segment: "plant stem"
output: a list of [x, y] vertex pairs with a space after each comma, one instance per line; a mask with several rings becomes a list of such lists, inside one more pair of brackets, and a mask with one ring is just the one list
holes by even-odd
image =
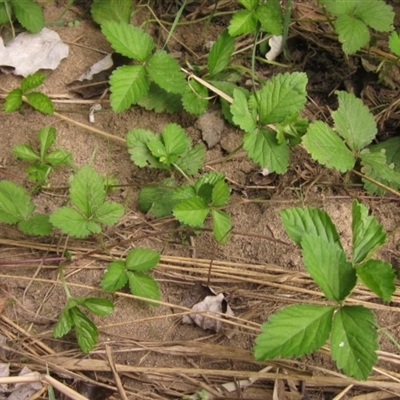
[[59, 277], [63, 287], [66, 294], [67, 299], [71, 298], [72, 297], [68, 288], [63, 271], [64, 266], [63, 263], [60, 263], [58, 270], [59, 272]]
[[379, 187], [399, 197], [400, 197], [400, 193], [399, 192], [384, 184], [376, 180], [357, 171], [353, 169], [352, 172], [357, 175], [369, 181]]

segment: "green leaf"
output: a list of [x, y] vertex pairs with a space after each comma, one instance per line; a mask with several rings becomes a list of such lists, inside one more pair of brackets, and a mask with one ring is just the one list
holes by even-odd
[[366, 380], [371, 372], [374, 364], [377, 360], [376, 350], [378, 349], [377, 333], [374, 327], [375, 323], [374, 314], [368, 309], [362, 306], [345, 306], [336, 311], [333, 321], [331, 340], [331, 354], [337, 365], [341, 369], [348, 375], [360, 380]]
[[306, 100], [306, 94], [307, 76], [305, 73], [295, 72], [276, 75], [270, 79], [263, 85], [262, 89], [255, 93], [259, 100], [259, 110], [260, 122], [263, 124], [269, 124], [284, 121], [287, 116], [295, 113], [299, 113], [304, 107]]
[[146, 64], [146, 70], [149, 75], [154, 81], [155, 83], [168, 92], [175, 93], [183, 93], [185, 90], [187, 85], [184, 74], [183, 74], [177, 61], [169, 54], [165, 51], [159, 50], [153, 54]]
[[18, 144], [12, 148], [12, 152], [16, 157], [21, 159], [21, 160], [33, 162], [39, 160], [40, 160], [40, 158], [38, 154], [34, 151], [30, 145], [26, 144]]
[[213, 233], [215, 238], [219, 243], [224, 244], [229, 240], [231, 228], [232, 228], [232, 224], [230, 216], [225, 212], [213, 209], [212, 208], [211, 212], [213, 223]]
[[[161, 297], [158, 283], [151, 277], [147, 275], [130, 271], [127, 272], [129, 281], [130, 292], [134, 295], [142, 297], [156, 300], [160, 300]], [[156, 306], [157, 304], [150, 302], [147, 303], [150, 305]]]
[[46, 76], [42, 73], [37, 73], [30, 75], [22, 79], [21, 84], [21, 89], [23, 94], [41, 85], [44, 81]]
[[23, 188], [10, 181], [2, 180], [4, 181], [0, 181], [0, 221], [9, 224], [17, 223], [23, 220], [27, 220], [36, 208], [34, 204], [31, 202], [30, 197]]
[[265, 31], [274, 35], [281, 35], [283, 31], [283, 23], [282, 12], [281, 7], [278, 0], [268, 0], [268, 3], [261, 4], [256, 11], [256, 15], [261, 24], [262, 27]]
[[22, 103], [22, 92], [20, 88], [18, 88], [10, 91], [7, 95], [5, 99], [4, 108], [5, 113], [9, 113], [17, 110], [21, 107]]
[[389, 37], [388, 44], [391, 51], [393, 53], [398, 57], [400, 57], [400, 35], [396, 32], [392, 32]]
[[243, 138], [243, 147], [248, 153], [249, 157], [263, 168], [267, 166], [270, 172], [275, 172], [279, 174], [285, 173], [289, 164], [289, 156], [290, 150], [286, 143], [278, 144], [275, 133], [268, 129], [263, 129], [258, 132], [256, 131], [252, 133], [246, 133]]
[[384, 244], [387, 236], [383, 228], [373, 216], [368, 216], [368, 208], [356, 200], [353, 200], [352, 207], [352, 222], [353, 244], [352, 258], [353, 264], [357, 264], [366, 260], [374, 252]]
[[251, 133], [255, 131], [257, 127], [256, 113], [253, 109], [250, 113], [246, 96], [241, 90], [235, 89], [233, 92], [233, 102], [230, 108], [232, 115], [233, 122], [246, 132]]
[[77, 238], [81, 238], [89, 236], [92, 233], [97, 233], [101, 231], [100, 226], [95, 224], [96, 223], [89, 224], [88, 220], [80, 213], [74, 209], [70, 207], [61, 207], [56, 210], [53, 213], [50, 217], [50, 222], [56, 227], [60, 229], [65, 233]]
[[351, 170], [354, 166], [355, 162], [355, 158], [352, 153], [336, 133], [325, 123], [321, 121], [313, 121], [310, 125], [302, 140], [303, 144], [312, 157], [320, 163], [330, 168], [334, 168], [341, 172], [345, 172]]
[[341, 91], [336, 91], [335, 93], [338, 97], [339, 107], [336, 111], [332, 112], [332, 116], [335, 123], [336, 130], [345, 140], [349, 147], [353, 150], [359, 150], [370, 144], [377, 134], [377, 126], [373, 115], [369, 111], [368, 107], [365, 106], [361, 99], [356, 98], [354, 94]]
[[46, 114], [50, 115], [54, 113], [54, 107], [52, 102], [48, 96], [42, 93], [38, 92], [33, 92], [25, 94], [25, 96], [29, 105], [30, 105], [35, 109], [45, 114]]
[[55, 338], [60, 338], [68, 333], [72, 328], [74, 323], [73, 320], [72, 313], [71, 313], [69, 308], [65, 307], [60, 314], [58, 318], [58, 320], [54, 329], [52, 335]]
[[69, 194], [70, 192], [70, 199], [75, 206], [88, 218], [92, 217], [104, 203], [106, 195], [104, 184], [104, 178], [89, 165], [84, 165], [79, 170], [71, 179]]
[[44, 25], [44, 16], [41, 7], [32, 0], [18, 0], [12, 2], [15, 12], [15, 14], [18, 20], [24, 28], [33, 33], [38, 33], [43, 29]]
[[127, 284], [128, 280], [126, 273], [126, 267], [124, 261], [115, 261], [110, 263], [107, 268], [102, 278], [100, 285], [104, 291], [109, 291], [113, 292], [123, 287]]
[[289, 209], [285, 209], [280, 212], [281, 218], [286, 231], [290, 238], [299, 246], [301, 245], [301, 241], [304, 235], [306, 234], [319, 237], [325, 241], [339, 245], [341, 247], [339, 236], [335, 226], [329, 216], [326, 212], [316, 208], [308, 207], [302, 208], [294, 207]]
[[356, 272], [351, 263], [346, 260], [346, 255], [339, 244], [328, 241], [324, 238], [314, 235], [306, 234], [302, 236], [301, 245], [304, 265], [312, 278], [322, 290], [327, 298], [339, 302], [343, 300], [350, 294], [356, 283], [357, 277]]
[[242, 10], [237, 12], [233, 15], [231, 19], [228, 27], [228, 31], [231, 36], [236, 36], [241, 35], [247, 33], [252, 33], [256, 30], [257, 26], [257, 18], [255, 12], [252, 10]]
[[75, 307], [70, 310], [73, 320], [78, 343], [81, 349], [85, 353], [89, 353], [93, 349], [97, 342], [98, 335], [98, 331], [96, 325], [84, 314], [76, 307]]
[[395, 281], [396, 275], [391, 264], [380, 260], [368, 260], [367, 262], [356, 268], [356, 272], [366, 287], [367, 287], [380, 297], [383, 301], [391, 301], [391, 298], [396, 289]]
[[[327, 9], [330, 13], [340, 15], [345, 14], [349, 14], [354, 13], [355, 10], [360, 4], [360, 0], [345, 1], [337, 0], [321, 0], [322, 4], [326, 5]], [[365, 1], [366, 0], [361, 0], [361, 1]]]
[[50, 223], [48, 215], [41, 214], [37, 214], [28, 219], [24, 221], [19, 221], [18, 228], [22, 231], [28, 234], [40, 236], [45, 236], [50, 234], [53, 229], [53, 225]]
[[0, 3], [0, 24], [5, 24], [9, 22], [9, 20], [8, 13], [6, 7], [7, 5], [4, 3]]
[[208, 106], [208, 89], [199, 82], [193, 79], [189, 81], [189, 82], [182, 96], [182, 103], [185, 110], [191, 114], [200, 115], [205, 112]]
[[162, 132], [162, 138], [165, 145], [165, 148], [168, 155], [181, 155], [189, 150], [191, 143], [190, 139], [183, 128], [177, 124], [171, 123], [165, 126]]
[[127, 66], [123, 66], [116, 69], [111, 75], [109, 81], [111, 94], [110, 98], [112, 107], [115, 112], [120, 112], [126, 110], [133, 104], [137, 103], [146, 96], [149, 87], [149, 83], [144, 66], [139, 65], [131, 65]]
[[259, 4], [259, 0], [238, 0], [238, 2], [242, 5], [248, 10], [252, 10], [256, 8]]
[[140, 272], [147, 271], [153, 268], [159, 263], [160, 259], [160, 255], [157, 251], [150, 249], [141, 247], [137, 247], [129, 252], [126, 258], [126, 266], [128, 270], [133, 271], [138, 271]]
[[108, 315], [113, 312], [114, 308], [114, 307], [113, 303], [109, 300], [104, 298], [90, 297], [85, 297], [87, 298], [79, 298], [81, 301], [78, 303], [90, 311], [97, 315], [102, 316]]
[[301, 304], [289, 306], [282, 309], [270, 316], [269, 321], [262, 325], [262, 333], [258, 335], [255, 341], [254, 354], [256, 359], [260, 361], [280, 357], [299, 357], [303, 355], [312, 353], [322, 347], [329, 337], [331, 329], [333, 315], [336, 308], [329, 306], [322, 306]]
[[35, 162], [35, 163], [27, 167], [28, 177], [30, 181], [36, 182], [41, 185], [42, 184], [48, 180], [48, 176], [52, 170], [52, 167], [45, 164], [39, 162]]
[[345, 14], [338, 17], [334, 24], [335, 30], [339, 37], [339, 41], [342, 43], [343, 51], [348, 54], [354, 54], [369, 42], [370, 36], [368, 28], [363, 21], [357, 19]]
[[162, 168], [163, 166], [152, 154], [147, 145], [150, 140], [154, 139], [155, 135], [152, 131], [143, 129], [134, 129], [129, 131], [127, 135], [127, 141], [128, 151], [131, 155], [131, 159], [136, 165], [140, 167], [144, 167], [148, 165], [155, 167]]
[[212, 194], [212, 205], [215, 207], [219, 207], [223, 206], [227, 204], [230, 198], [230, 189], [228, 185], [225, 181], [219, 180], [221, 181], [216, 182], [215, 186], [213, 187]]
[[40, 149], [40, 157], [43, 161], [46, 152], [47, 152], [56, 139], [56, 130], [52, 127], [45, 127], [40, 129], [38, 133], [38, 137]]
[[72, 155], [71, 153], [67, 151], [62, 149], [58, 149], [45, 155], [44, 159], [44, 163], [45, 162], [53, 166], [67, 165], [72, 162]]
[[223, 173], [215, 172], [211, 172], [203, 174], [197, 179], [197, 180], [194, 185], [194, 188], [197, 194], [200, 190], [203, 185], [207, 184], [212, 187], [219, 181], [224, 180], [225, 180], [225, 176]]
[[186, 224], [193, 227], [201, 227], [209, 211], [209, 206], [205, 203], [204, 199], [198, 196], [193, 197], [183, 201], [174, 207], [173, 211], [173, 215], [182, 223]]
[[149, 90], [145, 97], [144, 97], [136, 103], [147, 110], [154, 111], [158, 113], [163, 112], [174, 113], [178, 112], [182, 110], [182, 105], [181, 101], [182, 97], [181, 94], [169, 93], [161, 88], [156, 84], [154, 82], [150, 82]]
[[379, 0], [364, 0], [359, 2], [359, 6], [355, 9], [355, 16], [360, 19], [366, 24], [375, 30], [379, 32], [387, 32], [392, 30], [392, 26], [394, 21], [395, 14], [392, 7], [388, 4], [383, 1]]
[[175, 165], [181, 169], [185, 173], [188, 175], [193, 175], [197, 173], [203, 166], [206, 152], [204, 146], [198, 142], [193, 148], [186, 152], [186, 153], [176, 160]]
[[218, 37], [214, 43], [209, 53], [208, 58], [208, 64], [209, 76], [212, 77], [222, 71], [228, 66], [230, 58], [234, 50], [235, 45], [235, 41], [233, 36], [229, 35], [228, 31], [224, 30]]
[[387, 163], [394, 163], [400, 166], [400, 136], [396, 136], [385, 141], [368, 147], [371, 152], [380, 152], [384, 150], [386, 155]]
[[95, 22], [100, 25], [108, 21], [122, 22], [127, 24], [130, 22], [130, 18], [132, 10], [132, 0], [94, 0], [92, 4], [90, 9], [92, 17]]
[[117, 223], [124, 213], [125, 209], [121, 204], [114, 202], [105, 202], [99, 207], [95, 213], [94, 220], [100, 224], [111, 225]]
[[154, 43], [152, 37], [141, 29], [127, 23], [111, 21], [103, 23], [101, 27], [103, 33], [115, 51], [125, 56], [142, 62], [146, 61], [154, 47]]

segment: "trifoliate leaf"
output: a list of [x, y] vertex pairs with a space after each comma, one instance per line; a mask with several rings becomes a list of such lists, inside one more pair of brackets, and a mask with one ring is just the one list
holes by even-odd
[[50, 223], [48, 215], [41, 214], [37, 214], [26, 220], [19, 222], [18, 227], [20, 230], [28, 234], [40, 236], [45, 236], [50, 234], [54, 226]]
[[89, 236], [92, 233], [97, 233], [101, 231], [100, 226], [94, 223], [90, 224], [86, 217], [74, 209], [70, 207], [61, 207], [56, 210], [53, 213], [50, 217], [50, 222], [56, 227], [60, 229], [65, 233], [70, 235], [74, 237], [81, 238]]
[[185, 173], [188, 175], [193, 175], [197, 173], [203, 166], [206, 152], [204, 146], [198, 142], [193, 148], [188, 151], [175, 162], [175, 165]]
[[286, 143], [279, 144], [277, 141], [275, 132], [268, 129], [265, 129], [251, 133], [246, 133], [243, 138], [243, 147], [248, 153], [249, 157], [263, 168], [267, 166], [270, 172], [275, 172], [280, 174], [285, 173], [289, 164], [289, 156], [290, 150]]
[[52, 127], [45, 127], [40, 129], [38, 133], [38, 137], [40, 149], [40, 156], [43, 160], [44, 158], [46, 153], [49, 149], [51, 145], [55, 142], [56, 138], [56, 130]]
[[392, 32], [389, 37], [388, 44], [391, 51], [393, 53], [398, 57], [400, 57], [400, 35], [396, 32]]
[[342, 43], [343, 51], [348, 54], [354, 54], [369, 42], [370, 34], [368, 28], [364, 22], [349, 15], [344, 14], [338, 17], [334, 24], [335, 30], [339, 37], [339, 41]]
[[302, 237], [306, 234], [317, 236], [327, 242], [334, 243], [341, 247], [339, 236], [335, 226], [327, 213], [317, 208], [307, 207], [303, 208], [295, 207], [281, 210], [280, 215], [287, 234], [299, 247], [301, 244]]
[[304, 135], [302, 140], [303, 144], [312, 157], [320, 163], [330, 168], [334, 168], [341, 172], [345, 172], [353, 168], [355, 163], [355, 158], [352, 153], [336, 133], [325, 123], [321, 121], [315, 121], [310, 124], [306, 134]]
[[30, 145], [26, 144], [18, 144], [12, 148], [12, 153], [18, 158], [22, 160], [27, 161], [33, 162], [39, 160], [40, 160], [40, 158], [38, 154], [34, 151]]
[[182, 93], [185, 91], [187, 83], [178, 63], [172, 56], [165, 51], [159, 50], [153, 54], [146, 64], [146, 70], [149, 75], [154, 81], [155, 83], [168, 92], [175, 93]]
[[331, 344], [331, 354], [337, 365], [341, 369], [348, 375], [360, 380], [366, 380], [371, 372], [374, 364], [377, 360], [376, 350], [378, 349], [377, 333], [375, 327], [375, 321], [374, 314], [368, 309], [362, 306], [342, 306], [335, 314], [332, 325]]
[[225, 181], [219, 180], [221, 181], [216, 182], [212, 190], [212, 205], [215, 207], [220, 207], [225, 205], [228, 203], [230, 196], [230, 189], [228, 185]]
[[163, 112], [174, 113], [178, 112], [182, 110], [182, 96], [179, 94], [169, 93], [163, 89], [153, 82], [151, 82], [149, 88], [148, 92], [145, 97], [138, 101], [139, 105], [147, 110], [154, 111], [158, 113]]
[[75, 298], [75, 300], [79, 300], [79, 304], [83, 306], [85, 308], [97, 315], [102, 316], [108, 315], [113, 312], [114, 308], [114, 307], [113, 303], [109, 300], [104, 298], [90, 297], [85, 297], [83, 298]]
[[4, 112], [9, 113], [17, 110], [21, 107], [22, 103], [22, 92], [20, 88], [17, 88], [12, 90], [6, 95], [4, 106]]
[[2, 180], [4, 181], [0, 181], [0, 221], [9, 224], [13, 224], [29, 218], [35, 209], [35, 205], [31, 202], [30, 197], [23, 188], [10, 181]]
[[173, 208], [173, 214], [180, 222], [188, 225], [194, 227], [201, 227], [209, 211], [209, 207], [201, 196], [195, 196], [191, 198], [186, 200], [185, 200], [178, 204]]
[[231, 228], [232, 228], [232, 224], [230, 216], [225, 212], [213, 209], [212, 208], [211, 212], [213, 223], [213, 233], [215, 238], [219, 243], [224, 244], [229, 240]]
[[391, 264], [380, 260], [368, 260], [367, 262], [356, 268], [357, 275], [358, 275], [366, 287], [367, 287], [380, 297], [383, 301], [391, 301], [391, 298], [396, 289], [395, 283], [396, 275]]
[[185, 110], [191, 114], [200, 115], [205, 112], [208, 106], [208, 89], [199, 82], [193, 79], [188, 82], [188, 84], [182, 96], [182, 103]]
[[121, 66], [115, 70], [109, 78], [111, 95], [110, 98], [112, 108], [116, 112], [120, 112], [126, 110], [133, 104], [137, 103], [146, 96], [149, 87], [149, 83], [144, 66], [139, 65]]
[[126, 285], [128, 281], [128, 278], [126, 274], [126, 269], [125, 262], [121, 261], [114, 261], [108, 265], [106, 271], [105, 271], [100, 284], [103, 290], [113, 292], [120, 289]]
[[233, 122], [246, 132], [251, 133], [255, 131], [257, 127], [256, 112], [255, 110], [249, 111], [248, 104], [246, 96], [241, 90], [235, 89], [233, 92], [233, 102], [230, 108], [232, 114], [232, 118]]
[[36, 73], [31, 75], [30, 75], [22, 79], [21, 84], [21, 89], [23, 94], [24, 94], [28, 91], [33, 89], [41, 85], [44, 81], [46, 76], [42, 73]]
[[155, 267], [158, 263], [160, 259], [160, 255], [157, 251], [150, 249], [141, 247], [137, 247], [129, 252], [126, 258], [126, 266], [128, 270], [133, 271], [138, 271], [140, 272], [147, 271]]
[[261, 4], [256, 11], [256, 15], [261, 24], [262, 27], [265, 31], [274, 35], [281, 35], [283, 30], [283, 25], [282, 10], [280, 5], [279, 0], [268, 0], [268, 3]]
[[356, 284], [357, 276], [355, 270], [350, 262], [347, 261], [345, 252], [339, 244], [328, 241], [324, 238], [314, 235], [306, 234], [302, 236], [301, 245], [304, 265], [312, 278], [321, 289], [327, 298], [339, 302], [344, 300], [350, 293]]
[[271, 315], [268, 321], [262, 325], [262, 333], [258, 335], [255, 341], [254, 352], [255, 359], [260, 361], [280, 357], [299, 357], [303, 355], [312, 353], [322, 347], [328, 339], [331, 330], [333, 314], [336, 308], [329, 306], [323, 306], [300, 304], [286, 307]]
[[73, 307], [70, 311], [72, 315], [76, 335], [78, 343], [81, 349], [85, 353], [89, 353], [94, 347], [97, 342], [98, 335], [98, 331], [96, 325], [83, 313], [77, 307]]
[[22, 26], [29, 31], [33, 33], [38, 33], [43, 29], [44, 25], [44, 17], [42, 9], [39, 5], [32, 0], [19, 0], [17, 1], [13, 1], [12, 5], [13, 5], [16, 17]]
[[153, 156], [150, 150], [147, 145], [149, 141], [153, 139], [155, 135], [152, 131], [143, 129], [134, 129], [129, 131], [127, 135], [127, 141], [128, 151], [131, 155], [131, 159], [137, 166], [142, 167], [149, 165], [156, 168], [166, 168], [163, 164], [159, 162], [157, 158]]
[[382, 225], [379, 224], [375, 217], [367, 215], [369, 212], [367, 207], [355, 200], [353, 200], [352, 207], [352, 225], [353, 243], [352, 260], [354, 265], [364, 261], [372, 253], [384, 244], [386, 240], [386, 234]]
[[90, 9], [92, 17], [95, 22], [100, 25], [108, 21], [122, 22], [127, 24], [130, 22], [130, 18], [132, 10], [132, 0], [110, 0], [106, 1], [102, 0], [94, 0], [92, 4]]
[[140, 28], [134, 26], [130, 24], [121, 22], [109, 21], [103, 23], [101, 27], [103, 33], [115, 51], [125, 56], [142, 62], [146, 61], [154, 47], [154, 43], [152, 37]]
[[361, 0], [359, 4], [355, 11], [354, 15], [361, 20], [366, 24], [375, 30], [379, 32], [386, 32], [391, 31], [394, 20], [395, 15], [391, 6], [383, 1], [379, 0]]
[[255, 31], [257, 27], [257, 18], [254, 10], [242, 10], [236, 12], [232, 17], [229, 24], [228, 31], [231, 36], [236, 36], [241, 35], [247, 33], [251, 33]]
[[104, 185], [104, 178], [89, 165], [84, 165], [79, 170], [71, 179], [69, 192], [71, 201], [85, 216], [89, 218], [93, 216], [104, 202], [105, 201], [106, 193]]
[[337, 91], [334, 93], [338, 96], [339, 108], [335, 111], [331, 113], [335, 124], [336, 130], [345, 140], [349, 147], [353, 150], [359, 150], [370, 144], [377, 134], [377, 126], [373, 115], [369, 111], [368, 107], [365, 106], [361, 99], [356, 98], [354, 94], [342, 91]]
[[283, 121], [289, 115], [300, 112], [304, 107], [306, 100], [306, 94], [307, 76], [305, 73], [295, 72], [276, 75], [267, 81], [260, 90], [255, 93], [259, 100], [259, 116], [261, 124], [269, 124]]
[[[159, 286], [156, 280], [149, 276], [141, 273], [129, 271], [127, 273], [129, 282], [129, 286], [130, 290], [133, 295], [156, 300], [160, 300], [161, 296]], [[147, 302], [148, 304], [153, 306], [157, 306], [157, 303]]]
[[52, 335], [55, 338], [60, 338], [68, 333], [72, 328], [74, 323], [73, 320], [72, 313], [71, 313], [69, 308], [65, 307], [60, 314], [58, 320], [54, 329]]
[[218, 37], [211, 49], [208, 56], [208, 66], [209, 74], [211, 78], [226, 68], [229, 63], [230, 56], [231, 56], [234, 50], [235, 42], [234, 37], [230, 35], [227, 30], [224, 30]]
[[122, 205], [115, 202], [104, 202], [95, 212], [94, 217], [95, 221], [101, 224], [112, 225], [119, 221], [122, 216], [124, 212], [124, 208]]
[[52, 102], [48, 96], [42, 93], [38, 92], [33, 92], [25, 94], [25, 96], [29, 104], [30, 105], [35, 109], [45, 114], [46, 114], [50, 115], [54, 113], [54, 107]]

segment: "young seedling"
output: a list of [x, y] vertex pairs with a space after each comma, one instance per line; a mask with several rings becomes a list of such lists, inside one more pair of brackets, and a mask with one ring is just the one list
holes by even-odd
[[106, 201], [106, 193], [105, 182], [103, 176], [97, 173], [91, 166], [84, 165], [70, 180], [69, 198], [73, 207], [66, 206], [58, 209], [50, 216], [51, 223], [65, 233], [78, 238], [86, 237], [94, 233], [101, 233], [102, 229], [102, 225], [111, 225], [117, 222], [124, 213], [124, 207], [118, 203]]
[[[130, 251], [124, 261], [118, 260], [109, 264], [105, 272], [101, 281], [101, 286], [103, 290], [113, 292], [122, 288], [128, 284], [130, 291], [133, 295], [155, 300], [160, 300], [160, 292], [158, 284], [156, 280], [150, 276], [144, 273], [152, 269], [158, 264], [160, 257], [159, 252], [145, 248], [139, 247]], [[157, 305], [149, 300], [148, 305]]]
[[31, 0], [4, 0], [0, 2], [0, 24], [10, 23], [12, 26], [14, 14], [18, 21], [24, 28], [33, 33], [37, 33], [41, 31], [44, 26], [44, 17], [43, 12], [41, 8], [35, 1]]
[[[386, 182], [393, 188], [398, 188], [400, 184], [400, 175], [393, 162], [399, 161], [394, 157], [387, 159], [385, 152], [386, 146], [366, 148], [377, 135], [377, 127], [373, 116], [360, 99], [356, 98], [353, 94], [341, 91], [336, 91], [339, 102], [339, 108], [332, 113], [334, 124], [334, 130], [324, 121], [315, 121], [310, 124], [306, 133], [302, 139], [304, 146], [315, 160], [328, 167], [344, 172], [352, 170], [359, 158], [366, 174], [380, 182]], [[372, 192], [377, 192], [377, 187], [368, 183], [365, 188]]]
[[35, 109], [45, 114], [54, 114], [54, 107], [49, 97], [41, 92], [31, 91], [41, 85], [45, 79], [45, 75], [41, 73], [35, 73], [22, 79], [20, 88], [14, 89], [7, 94], [5, 101], [4, 108], [5, 112], [12, 112], [20, 109], [24, 100]]
[[23, 188], [10, 181], [2, 180], [4, 181], [0, 181], [0, 221], [9, 224], [18, 224], [18, 228], [23, 232], [34, 235], [43, 236], [50, 234], [53, 228], [52, 224], [49, 221], [49, 216], [42, 214], [34, 214], [36, 206], [31, 201], [30, 197]]
[[68, 165], [72, 165], [72, 154], [65, 150], [60, 149], [49, 151], [50, 147], [56, 142], [56, 130], [51, 127], [41, 128], [38, 134], [39, 148], [39, 152], [35, 151], [29, 144], [20, 144], [13, 147], [12, 151], [15, 156], [22, 160], [27, 161], [32, 163], [27, 169], [29, 179], [41, 186], [47, 182], [49, 174], [51, 173], [56, 166]]
[[347, 259], [335, 226], [326, 212], [311, 207], [286, 209], [280, 213], [287, 233], [290, 237], [302, 250], [303, 262], [310, 276], [320, 288], [331, 305], [317, 305], [299, 304], [286, 307], [271, 316], [269, 320], [262, 327], [262, 332], [256, 339], [254, 353], [257, 360], [271, 359], [277, 357], [297, 357], [314, 352], [323, 346], [329, 338], [331, 354], [338, 368], [342, 369], [348, 376], [352, 376], [359, 380], [366, 380], [371, 372], [373, 366], [377, 360], [376, 350], [378, 349], [377, 326], [373, 312], [363, 306], [346, 304], [346, 299], [354, 288], [358, 279], [368, 288], [384, 301], [390, 301], [395, 289], [395, 274], [391, 264], [371, 257], [385, 243], [386, 235], [383, 228], [374, 217], [368, 215], [368, 208], [354, 200], [352, 206], [352, 251], [351, 260]]
[[382, 0], [356, 0], [352, 1], [330, 0], [320, 0], [321, 4], [325, 6], [328, 12], [337, 16], [334, 25], [335, 32], [338, 34], [339, 40], [342, 44], [343, 51], [348, 54], [353, 54], [355, 53], [370, 42], [370, 36], [369, 27], [379, 32], [387, 32], [391, 31], [395, 15], [391, 6], [387, 4]]
[[104, 298], [88, 297], [72, 297], [67, 286], [63, 273], [62, 266], [59, 270], [61, 280], [67, 297], [66, 305], [60, 314], [56, 325], [53, 331], [53, 338], [60, 338], [68, 333], [73, 327], [79, 346], [84, 353], [88, 353], [93, 349], [97, 342], [98, 336], [98, 330], [96, 324], [80, 309], [83, 308], [97, 315], [102, 316], [108, 315], [113, 311], [114, 307], [113, 303], [109, 300]]

